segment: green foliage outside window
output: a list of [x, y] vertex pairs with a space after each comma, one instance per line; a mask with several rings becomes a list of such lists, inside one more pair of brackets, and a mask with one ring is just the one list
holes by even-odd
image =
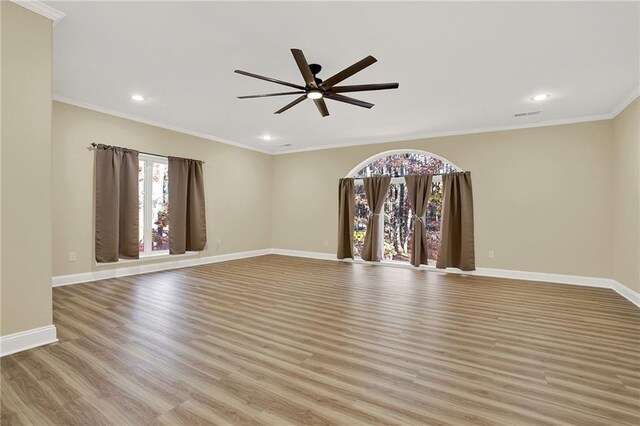
[[[384, 255], [387, 260], [407, 261], [410, 257], [410, 252], [413, 242], [413, 235], [412, 228], [413, 214], [404, 183], [392, 183], [390, 187], [384, 205]], [[402, 153], [387, 156], [374, 161], [368, 164], [356, 174], [355, 178], [386, 175], [393, 177], [400, 177], [417, 174], [439, 174], [457, 171], [452, 165], [440, 159], [419, 153]], [[429, 241], [428, 245], [429, 259], [430, 263], [436, 263], [440, 241], [440, 230], [442, 207], [442, 183], [436, 180], [432, 185], [432, 192], [429, 198], [429, 205], [426, 217], [426, 228]], [[362, 185], [357, 185], [355, 189], [355, 198], [354, 248], [356, 256], [360, 256], [364, 241], [364, 237], [370, 212]]]

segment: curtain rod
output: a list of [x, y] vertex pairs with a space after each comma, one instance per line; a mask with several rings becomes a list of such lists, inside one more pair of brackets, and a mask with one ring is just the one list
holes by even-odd
[[[429, 174], [431, 173], [421, 174], [412, 175], [398, 176], [391, 176], [392, 180], [394, 178], [403, 178], [406, 176], [426, 175], [435, 176], [440, 176], [449, 174], [460, 173], [468, 173], [468, 171], [455, 171], [457, 172], [441, 173], [437, 173]], [[337, 180], [346, 179], [361, 180], [374, 177], [390, 176], [388, 175], [378, 175], [378, 176], [356, 177], [352, 177], [340, 178]]]
[[[169, 156], [152, 153], [140, 151], [138, 151], [139, 154], [148, 155], [152, 156], [168, 158], [168, 157]], [[94, 142], [89, 145], [91, 146], [87, 148], [90, 150], [96, 149], [99, 145], [110, 146], [112, 145], [100, 144]], [[202, 160], [192, 160], [194, 161], [198, 161], [204, 164], [206, 162]], [[183, 158], [181, 157], [175, 157], [178, 158]], [[188, 159], [191, 160], [193, 159]]]

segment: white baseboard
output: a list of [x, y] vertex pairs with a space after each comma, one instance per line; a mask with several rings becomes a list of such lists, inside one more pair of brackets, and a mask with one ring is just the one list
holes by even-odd
[[[296, 250], [280, 249], [275, 248], [270, 250], [272, 254], [287, 256], [296, 257], [300, 257], [316, 259], [325, 260], [340, 261], [335, 254], [315, 252], [301, 251]], [[351, 261], [351, 259], [348, 260]]]
[[233, 253], [206, 257], [193, 257], [171, 261], [167, 261], [155, 263], [139, 263], [129, 267], [130, 263], [123, 263], [122, 267], [118, 267], [84, 273], [59, 276], [52, 277], [52, 285], [54, 287], [120, 277], [181, 268], [200, 265], [247, 258], [265, 255], [273, 253], [271, 249], [261, 249], [250, 251]]
[[637, 292], [617, 281], [612, 279], [611, 282], [611, 288], [619, 294], [627, 299], [633, 303], [640, 308], [640, 293]]
[[356, 260], [348, 259], [339, 260], [332, 254], [301, 251], [280, 249], [272, 249], [273, 254], [289, 256], [310, 258], [324, 260], [331, 260], [352, 263], [365, 264], [375, 266], [387, 266], [411, 269], [417, 269], [426, 270], [443, 273], [451, 273], [468, 275], [481, 276], [553, 283], [585, 286], [612, 289], [638, 307], [640, 307], [640, 293], [636, 292], [615, 280], [607, 278], [579, 276], [574, 275], [558, 274], [513, 270], [486, 268], [478, 268], [474, 271], [463, 271], [453, 268], [448, 268], [443, 271], [431, 266], [422, 265], [418, 269], [407, 263], [392, 262], [388, 261], [374, 262], [368, 262], [357, 259]]
[[579, 276], [571, 275], [509, 270], [485, 268], [478, 268], [472, 275], [533, 281], [594, 287], [611, 289], [635, 305], [640, 308], [640, 294], [617, 281], [609, 278]]
[[478, 268], [474, 271], [470, 272], [471, 275], [500, 278], [504, 278], [533, 281], [554, 283], [575, 285], [604, 288], [611, 288], [611, 279], [606, 278], [578, 276], [574, 275], [558, 274], [525, 271], [488, 268]]
[[25, 331], [3, 336], [0, 336], [0, 356], [5, 356], [44, 345], [56, 342], [58, 341], [56, 331], [54, 324]]
[[474, 271], [463, 271], [453, 268], [449, 268], [444, 271], [439, 270], [432, 266], [423, 266], [416, 268], [407, 263], [385, 261], [379, 262], [370, 262], [348, 259], [340, 260], [336, 258], [335, 254], [273, 248], [205, 257], [199, 257], [159, 263], [142, 264], [93, 272], [53, 277], [52, 282], [54, 287], [98, 280], [139, 274], [206, 264], [248, 258], [270, 254], [363, 264], [374, 266], [383, 266], [426, 270], [443, 273], [449, 273], [533, 281], [575, 285], [612, 289], [640, 308], [640, 294], [613, 279], [605, 278], [535, 272], [488, 268], [478, 268]]

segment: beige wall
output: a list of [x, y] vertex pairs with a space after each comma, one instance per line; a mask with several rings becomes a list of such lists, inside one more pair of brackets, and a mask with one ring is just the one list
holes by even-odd
[[[2, 316], [1, 312], [2, 308], [2, 204], [2, 135], [2, 102], [0, 99], [0, 336], [2, 336]], [[3, 9], [2, 5], [0, 5], [0, 92], [2, 87], [2, 26], [1, 28], [2, 23]]]
[[1, 55], [2, 59], [1, 82], [2, 97], [1, 138], [2, 151], [1, 164], [2, 205], [1, 220], [2, 237], [1, 244], [2, 265], [0, 289], [1, 299], [1, 316], [0, 334], [5, 335], [52, 324], [51, 255], [51, 92], [52, 25], [51, 21], [10, 2], [2, 1], [0, 5], [1, 13]]
[[[337, 179], [344, 176], [360, 162], [380, 152], [403, 148], [420, 149], [445, 157], [460, 167], [472, 172], [474, 188], [477, 266], [482, 267], [611, 278], [612, 269], [610, 220], [612, 169], [611, 158], [612, 122], [608, 120], [586, 123], [381, 144], [288, 154], [274, 157], [272, 230], [274, 247], [295, 250], [335, 253], [337, 222]], [[495, 251], [495, 259], [488, 259], [489, 250]]]
[[[86, 148], [93, 142], [122, 146], [142, 151], [205, 160], [204, 167], [208, 233], [208, 248], [199, 255], [206, 256], [269, 248], [271, 240], [271, 189], [272, 157], [268, 155], [100, 113], [58, 102], [53, 102], [53, 168], [52, 172], [53, 192], [53, 275], [57, 276], [109, 269], [117, 266], [96, 265], [94, 255], [94, 199], [93, 195], [94, 153]], [[76, 262], [69, 262], [68, 252], [77, 252]], [[117, 267], [130, 267], [131, 264], [123, 263]], [[217, 239], [222, 245], [217, 249]]]
[[[344, 176], [357, 164], [375, 154], [392, 149], [421, 149], [444, 157], [474, 174], [477, 266], [482, 267], [614, 278], [633, 288], [633, 276], [637, 276], [638, 239], [629, 238], [627, 223], [638, 217], [638, 201], [625, 196], [638, 190], [638, 145], [633, 132], [637, 132], [638, 100], [615, 120], [371, 145], [271, 156], [139, 123], [57, 102], [53, 106], [53, 276], [59, 276], [114, 268], [95, 264], [93, 246], [93, 153], [85, 148], [94, 141], [168, 155], [186, 156], [205, 160], [209, 245], [201, 257], [272, 247], [334, 254], [336, 243], [336, 180]], [[77, 262], [68, 261], [69, 251], [77, 252]], [[488, 259], [488, 250], [495, 251], [495, 259]], [[632, 186], [614, 185], [614, 179]]]
[[[205, 159], [209, 233], [209, 247], [201, 255], [206, 256], [272, 247], [334, 254], [336, 243], [336, 180], [347, 174], [356, 164], [380, 152], [395, 149], [421, 149], [444, 157], [474, 174], [477, 265], [481, 267], [614, 278], [637, 290], [638, 239], [631, 239], [626, 230], [635, 225], [619, 227], [638, 217], [638, 203], [625, 195], [638, 191], [638, 147], [632, 136], [637, 133], [638, 100], [615, 120], [371, 145], [270, 156], [55, 102], [53, 109], [53, 233], [54, 239], [53, 276], [101, 270], [116, 266], [97, 266], [93, 260], [93, 154], [85, 148], [93, 141], [126, 146], [145, 151]], [[77, 262], [68, 261], [69, 251], [77, 252]], [[488, 250], [495, 251], [495, 259], [488, 259]], [[631, 185], [627, 190], [613, 180]], [[219, 251], [215, 242], [219, 239], [223, 242]]]
[[613, 162], [614, 166], [613, 175], [613, 207], [612, 211], [613, 233], [613, 279], [640, 293], [640, 97], [614, 119], [613, 130]]
[[[477, 265], [483, 267], [613, 278], [640, 292], [640, 108], [638, 99], [614, 120], [520, 130], [438, 138], [271, 156], [59, 103], [53, 102], [53, 146], [52, 142], [51, 65], [51, 21], [7, 1], [0, 2], [1, 87], [0, 226], [0, 336], [52, 324], [51, 277], [117, 267], [95, 265], [93, 244], [93, 153], [85, 148], [94, 141], [168, 155], [177, 155], [205, 160], [208, 232], [209, 245], [200, 257], [273, 247], [318, 252], [336, 252], [336, 181], [364, 159], [386, 150], [408, 148], [439, 154], [474, 174]], [[78, 253], [75, 263], [67, 260], [70, 251]], [[495, 259], [488, 259], [487, 251], [495, 250]]]

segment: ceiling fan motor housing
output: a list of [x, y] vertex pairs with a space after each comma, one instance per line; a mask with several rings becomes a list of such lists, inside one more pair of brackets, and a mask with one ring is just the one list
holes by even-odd
[[311, 71], [314, 76], [320, 72], [322, 68], [321, 65], [313, 63], [314, 64], [310, 64], [309, 67]]
[[321, 65], [317, 64], [313, 63], [315, 64], [310, 64], [309, 67], [316, 83], [318, 86], [324, 81], [316, 76], [321, 71], [322, 67]]

